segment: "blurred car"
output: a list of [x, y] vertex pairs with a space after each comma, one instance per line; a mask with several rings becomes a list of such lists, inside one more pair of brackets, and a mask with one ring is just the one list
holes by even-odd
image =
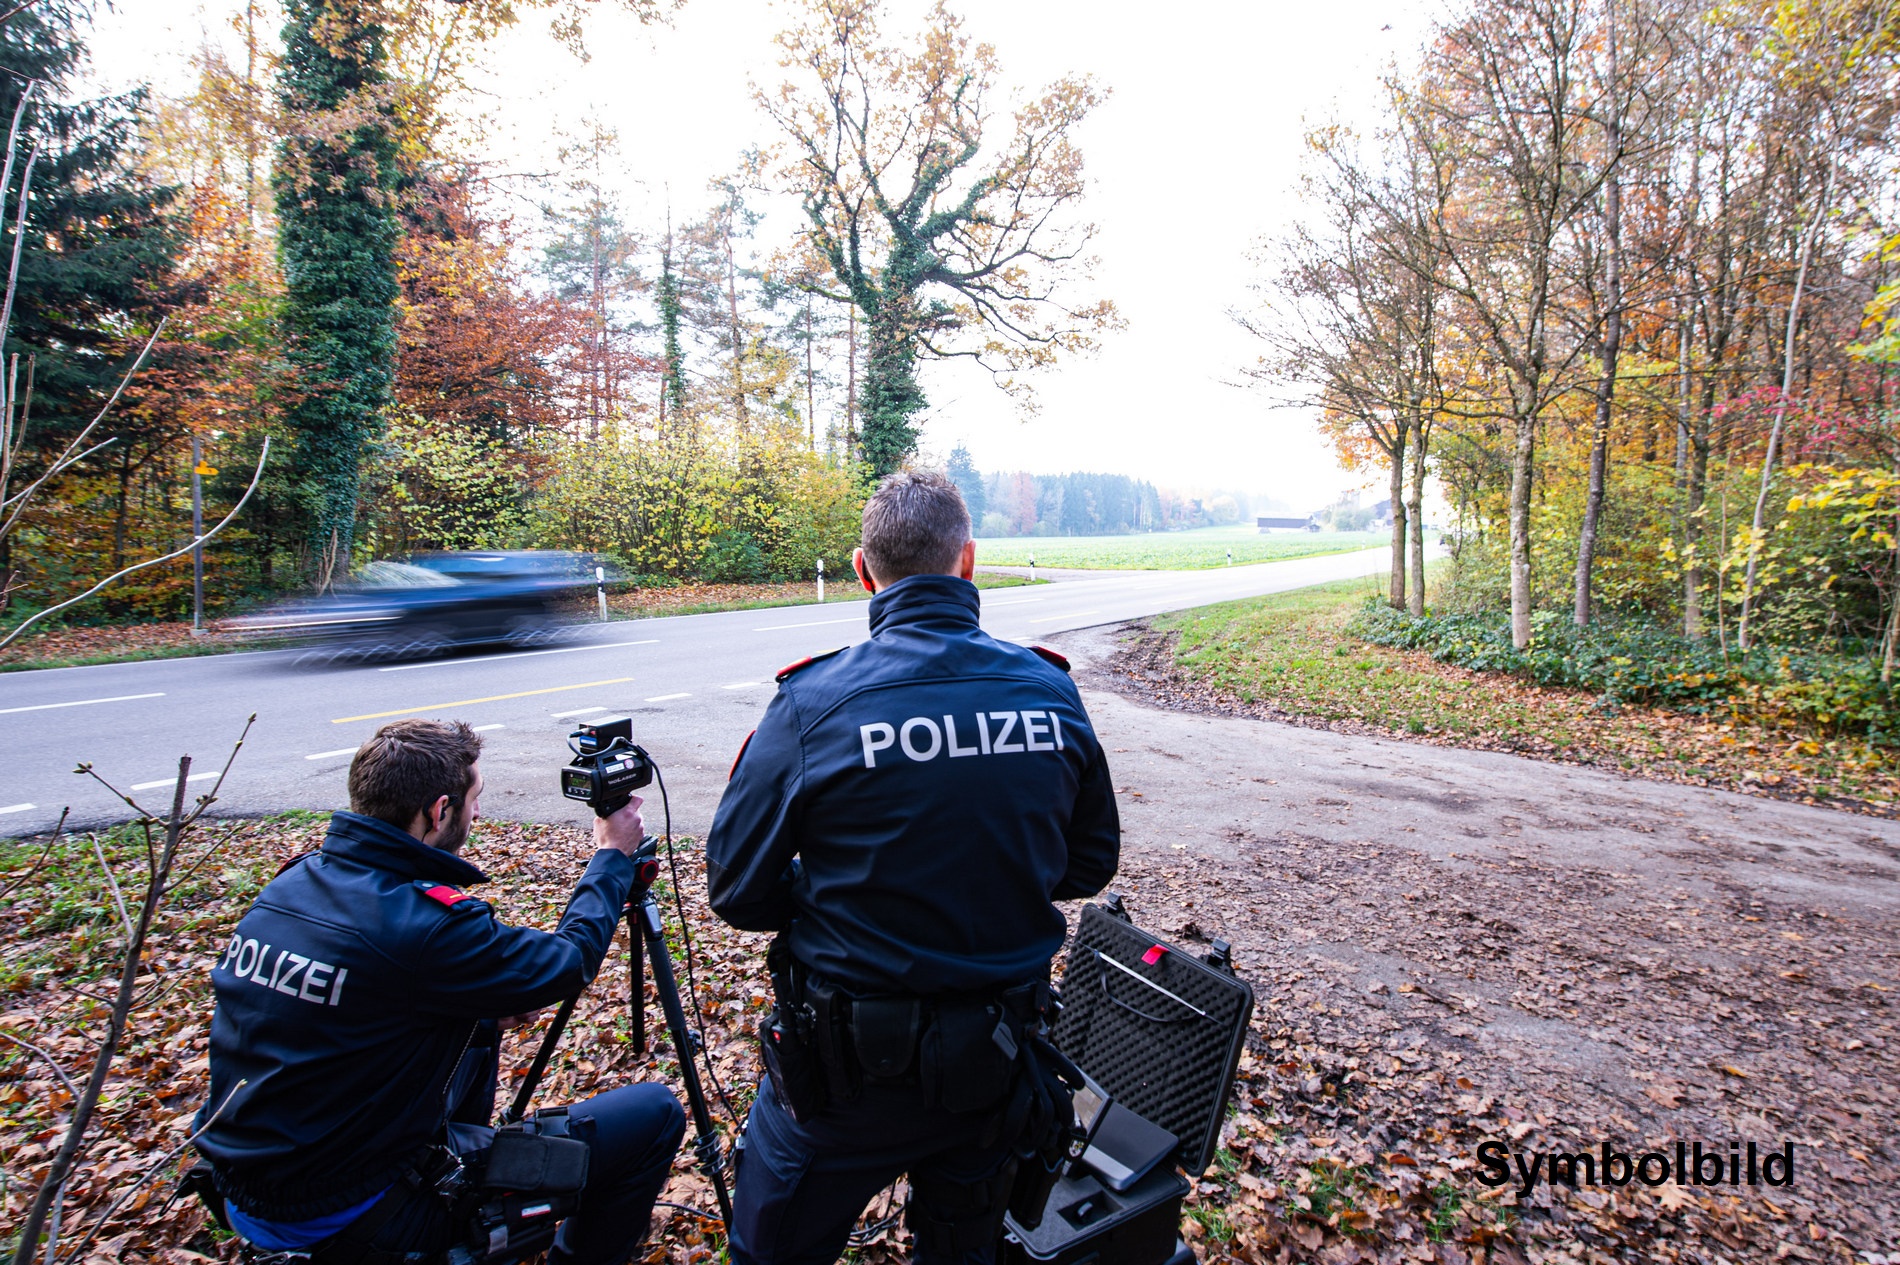
[[225, 627], [254, 637], [308, 642], [320, 648], [315, 657], [336, 662], [423, 657], [463, 646], [542, 644], [558, 636], [562, 627], [575, 621], [578, 593], [594, 583], [593, 562], [587, 555], [561, 551], [465, 551], [420, 554], [408, 562], [378, 561], [367, 564], [331, 593], [287, 602], [260, 613], [227, 621]]

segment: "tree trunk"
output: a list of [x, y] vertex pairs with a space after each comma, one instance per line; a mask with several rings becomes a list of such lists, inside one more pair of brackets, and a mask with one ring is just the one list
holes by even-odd
[[1413, 421], [1413, 438], [1408, 517], [1410, 533], [1412, 583], [1408, 606], [1412, 615], [1422, 617], [1425, 612], [1426, 590], [1424, 536], [1422, 505], [1428, 442], [1428, 429], [1421, 411], [1415, 410]]
[[1510, 606], [1512, 642], [1520, 650], [1528, 647], [1532, 638], [1531, 539], [1530, 519], [1533, 485], [1537, 418], [1533, 406], [1535, 383], [1518, 383], [1513, 386], [1516, 416], [1509, 512], [1510, 540]]
[[1405, 554], [1408, 518], [1404, 501], [1407, 442], [1409, 428], [1407, 419], [1400, 417], [1395, 428], [1395, 441], [1390, 453], [1389, 507], [1391, 512], [1391, 539], [1389, 577], [1389, 601], [1394, 610], [1407, 610], [1407, 578]]
[[[1606, 224], [1605, 293], [1607, 311], [1602, 351], [1603, 369], [1596, 403], [1586, 502], [1579, 537], [1573, 616], [1576, 627], [1589, 627], [1593, 617], [1593, 569], [1606, 486], [1610, 431], [1622, 330], [1621, 246], [1620, 237], [1620, 196], [1621, 126], [1612, 101], [1608, 135], [1610, 171], [1606, 174], [1604, 211]], [[1613, 25], [1609, 41], [1609, 66], [1612, 94], [1616, 89], [1616, 61]]]

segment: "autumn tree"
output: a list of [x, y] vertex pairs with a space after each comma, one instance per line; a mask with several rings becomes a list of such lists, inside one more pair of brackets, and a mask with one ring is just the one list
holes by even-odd
[[1068, 300], [1069, 285], [1087, 278], [1092, 227], [1074, 218], [1085, 187], [1074, 132], [1102, 95], [1086, 78], [1064, 78], [997, 117], [1000, 69], [992, 46], [973, 42], [942, 0], [930, 10], [923, 33], [907, 47], [884, 39], [876, 0], [808, 0], [803, 22], [779, 36], [783, 66], [795, 76], [757, 97], [785, 133], [782, 174], [803, 201], [810, 241], [832, 274], [826, 294], [855, 306], [865, 317], [868, 353], [862, 397], [861, 456], [879, 475], [895, 468], [913, 452], [925, 397], [916, 373], [920, 357], [967, 357], [985, 365], [1006, 389], [1019, 386], [1015, 373], [1094, 346], [1094, 337], [1115, 322], [1112, 303]]

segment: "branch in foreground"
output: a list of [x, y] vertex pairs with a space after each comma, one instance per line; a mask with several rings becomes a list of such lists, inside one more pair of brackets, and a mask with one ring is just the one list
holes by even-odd
[[259, 483], [268, 457], [271, 441], [266, 437], [254, 475], [242, 498], [219, 523], [178, 550], [125, 568], [102, 580], [81, 594], [38, 612], [21, 623], [0, 639], [0, 649], [4, 649], [35, 623], [90, 597], [127, 575], [187, 555], [196, 547], [213, 538], [232, 522], [251, 497]]

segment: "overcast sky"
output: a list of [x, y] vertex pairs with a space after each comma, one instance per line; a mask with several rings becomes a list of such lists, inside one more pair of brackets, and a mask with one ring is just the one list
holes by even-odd
[[[1426, 5], [1389, 0], [1104, 3], [1100, 0], [953, 0], [971, 35], [994, 45], [1010, 83], [1028, 89], [1067, 73], [1089, 73], [1113, 92], [1079, 133], [1091, 183], [1085, 212], [1099, 227], [1096, 291], [1116, 301], [1127, 324], [1092, 357], [1074, 359], [1036, 376], [1041, 413], [1026, 423], [984, 374], [955, 366], [927, 366], [925, 448], [941, 455], [962, 441], [983, 470], [1118, 471], [1172, 486], [1264, 492], [1300, 511], [1330, 502], [1342, 488], [1377, 478], [1340, 471], [1305, 412], [1273, 409], [1259, 392], [1230, 385], [1257, 353], [1226, 313], [1248, 302], [1249, 248], [1296, 212], [1292, 191], [1304, 125], [1340, 113], [1352, 118], [1369, 106], [1382, 68], [1419, 47]], [[648, 29], [606, 13], [590, 27], [591, 62], [582, 64], [547, 38], [545, 19], [531, 16], [500, 41], [476, 105], [490, 122], [479, 139], [493, 161], [519, 171], [548, 170], [559, 129], [592, 113], [621, 130], [627, 160], [625, 195], [634, 222], [658, 223], [662, 205], [697, 210], [708, 179], [731, 170], [745, 147], [771, 143], [770, 124], [753, 108], [749, 83], [778, 81], [773, 34], [788, 23], [786, 9], [772, 0], [689, 0], [670, 26]], [[92, 45], [97, 78], [108, 86], [147, 81], [170, 93], [189, 85], [187, 58], [207, 28], [216, 31], [238, 0], [119, 0], [116, 12], [100, 12]], [[898, 30], [923, 4], [895, 2], [885, 28]], [[767, 237], [793, 231], [783, 216], [761, 227]]]

